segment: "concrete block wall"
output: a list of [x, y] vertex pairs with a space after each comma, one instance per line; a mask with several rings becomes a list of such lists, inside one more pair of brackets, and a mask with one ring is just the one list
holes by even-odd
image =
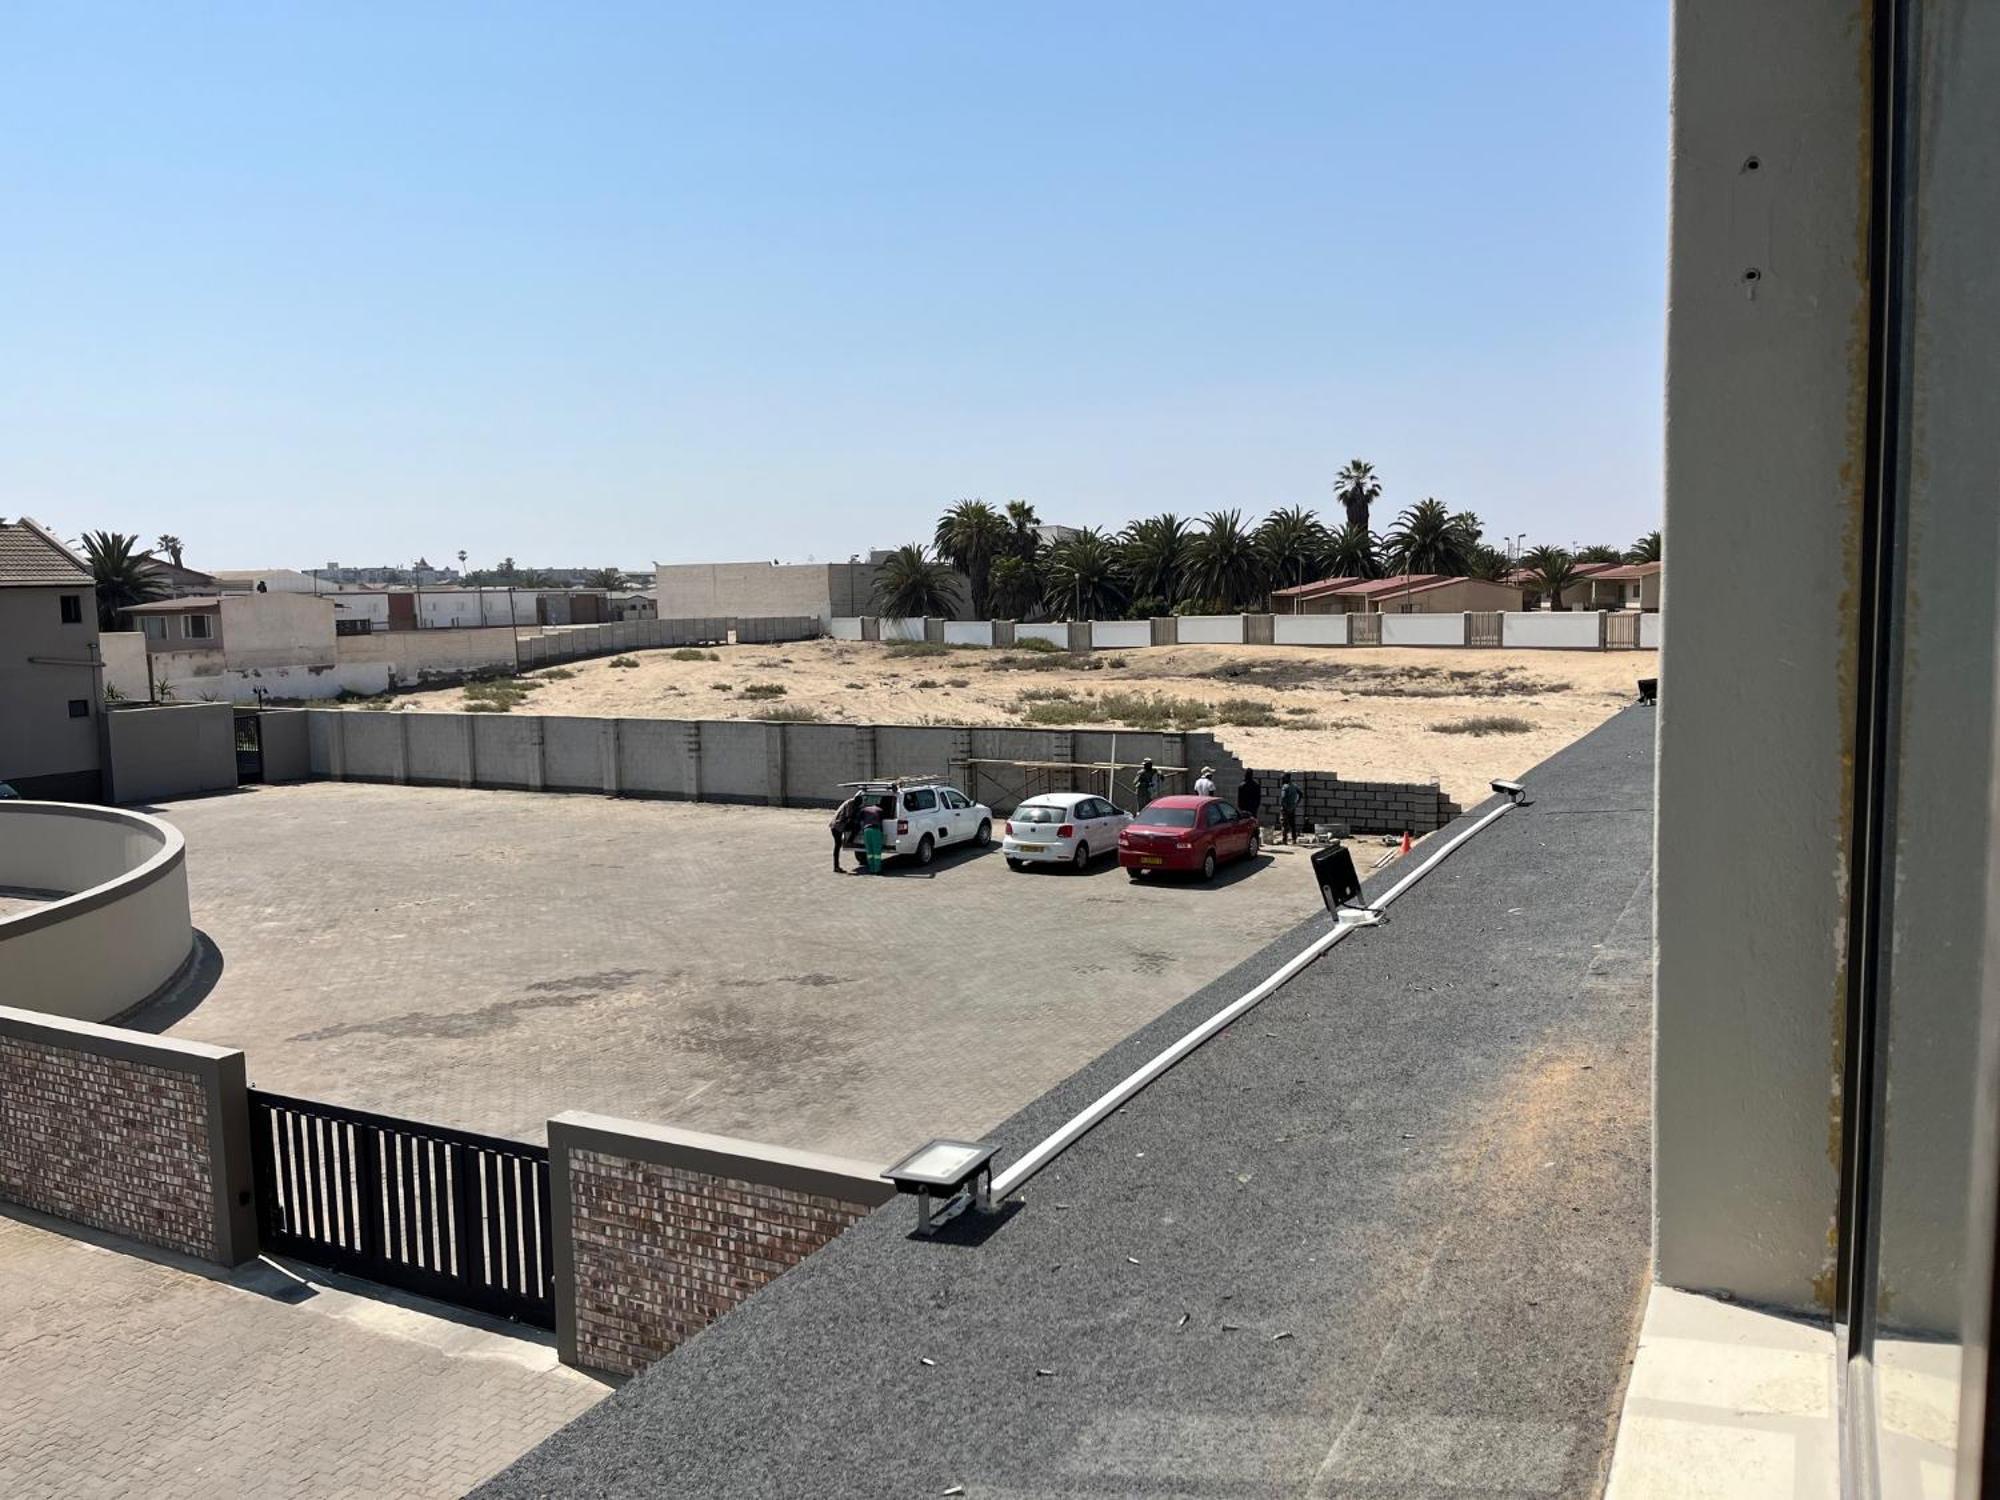
[[243, 1053], [0, 1006], [0, 1199], [219, 1264], [232, 1266], [255, 1254]]
[[686, 721], [509, 715], [397, 714], [342, 710], [306, 710], [312, 775], [320, 778], [559, 791], [790, 806], [836, 806], [842, 783], [872, 777], [935, 775], [956, 782], [1002, 815], [1031, 790], [1105, 790], [1103, 772], [1078, 770], [1064, 787], [1055, 775], [1007, 763], [1069, 761], [1120, 766], [1113, 798], [1129, 806], [1135, 795], [1132, 780], [1142, 757], [1187, 771], [1166, 781], [1164, 791], [1186, 791], [1200, 767], [1211, 766], [1224, 793], [1232, 793], [1243, 775], [1242, 763], [1214, 734], [983, 726], [837, 725], [750, 721]]
[[110, 797], [118, 803], [135, 803], [234, 788], [237, 784], [233, 707], [226, 702], [126, 707], [107, 712], [105, 728], [110, 752]]
[[[1306, 825], [1341, 824], [1355, 834], [1393, 834], [1405, 832], [1420, 836], [1445, 826], [1463, 811], [1434, 784], [1351, 781], [1327, 772], [1293, 771], [1293, 779], [1305, 793], [1300, 813], [1302, 830]], [[1276, 827], [1281, 771], [1255, 768], [1252, 772], [1263, 791], [1262, 814], [1265, 824]], [[1224, 787], [1225, 796], [1233, 794], [1233, 784]]]
[[558, 1350], [566, 1363], [619, 1376], [635, 1374], [699, 1332], [892, 1197], [894, 1189], [868, 1164], [571, 1111], [549, 1121]]

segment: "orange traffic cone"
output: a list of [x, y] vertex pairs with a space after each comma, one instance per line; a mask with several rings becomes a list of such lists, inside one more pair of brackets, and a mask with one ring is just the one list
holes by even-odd
[[1412, 850], [1413, 845], [1413, 841], [1409, 832], [1406, 830], [1402, 837], [1399, 854], [1406, 855]]

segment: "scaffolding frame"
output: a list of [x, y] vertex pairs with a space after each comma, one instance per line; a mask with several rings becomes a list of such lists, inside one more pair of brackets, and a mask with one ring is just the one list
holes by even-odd
[[[1020, 801], [1057, 792], [1080, 791], [1100, 793], [1120, 808], [1128, 804], [1120, 798], [1119, 772], [1137, 772], [1141, 762], [1028, 760], [987, 757], [968, 757], [952, 762], [965, 769], [966, 793], [976, 802], [983, 801], [979, 781], [987, 769], [1020, 771], [1025, 789]], [[1191, 772], [1189, 767], [1154, 765], [1162, 778], [1161, 795], [1184, 789], [1174, 785], [1175, 778], [1187, 778]], [[1136, 790], [1128, 777], [1124, 789], [1128, 793]], [[1102, 787], [1089, 784], [1101, 776]]]

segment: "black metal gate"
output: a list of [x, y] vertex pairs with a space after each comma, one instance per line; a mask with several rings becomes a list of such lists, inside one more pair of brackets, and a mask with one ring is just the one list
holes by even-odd
[[239, 711], [234, 715], [234, 736], [238, 784], [260, 782], [264, 779], [261, 739], [261, 720], [257, 711]]
[[248, 1094], [260, 1237], [265, 1249], [434, 1298], [548, 1328], [554, 1327], [553, 1258], [547, 1149], [252, 1089]]

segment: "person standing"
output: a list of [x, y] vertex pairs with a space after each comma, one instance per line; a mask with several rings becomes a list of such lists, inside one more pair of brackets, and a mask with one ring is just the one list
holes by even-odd
[[1240, 810], [1246, 815], [1261, 822], [1259, 816], [1261, 805], [1261, 786], [1253, 772], [1246, 769], [1243, 780], [1238, 789], [1237, 804]]
[[1148, 756], [1143, 760], [1134, 782], [1137, 805], [1133, 810], [1140, 811], [1156, 799], [1161, 781], [1161, 774]]
[[878, 800], [870, 799], [863, 802], [858, 812], [858, 819], [863, 848], [866, 856], [866, 872], [875, 875], [881, 874], [884, 841], [883, 812]]
[[841, 803], [832, 816], [829, 826], [833, 842], [833, 868], [836, 873], [842, 873], [841, 852], [844, 842], [857, 831], [859, 811], [863, 795], [858, 789]]
[[1217, 788], [1212, 767], [1203, 766], [1193, 786], [1193, 793], [1198, 796], [1211, 797], [1218, 795]]
[[1282, 773], [1279, 791], [1279, 798], [1281, 825], [1281, 842], [1288, 844], [1296, 843], [1298, 835], [1298, 810], [1302, 800], [1301, 790], [1292, 778], [1291, 773]]

